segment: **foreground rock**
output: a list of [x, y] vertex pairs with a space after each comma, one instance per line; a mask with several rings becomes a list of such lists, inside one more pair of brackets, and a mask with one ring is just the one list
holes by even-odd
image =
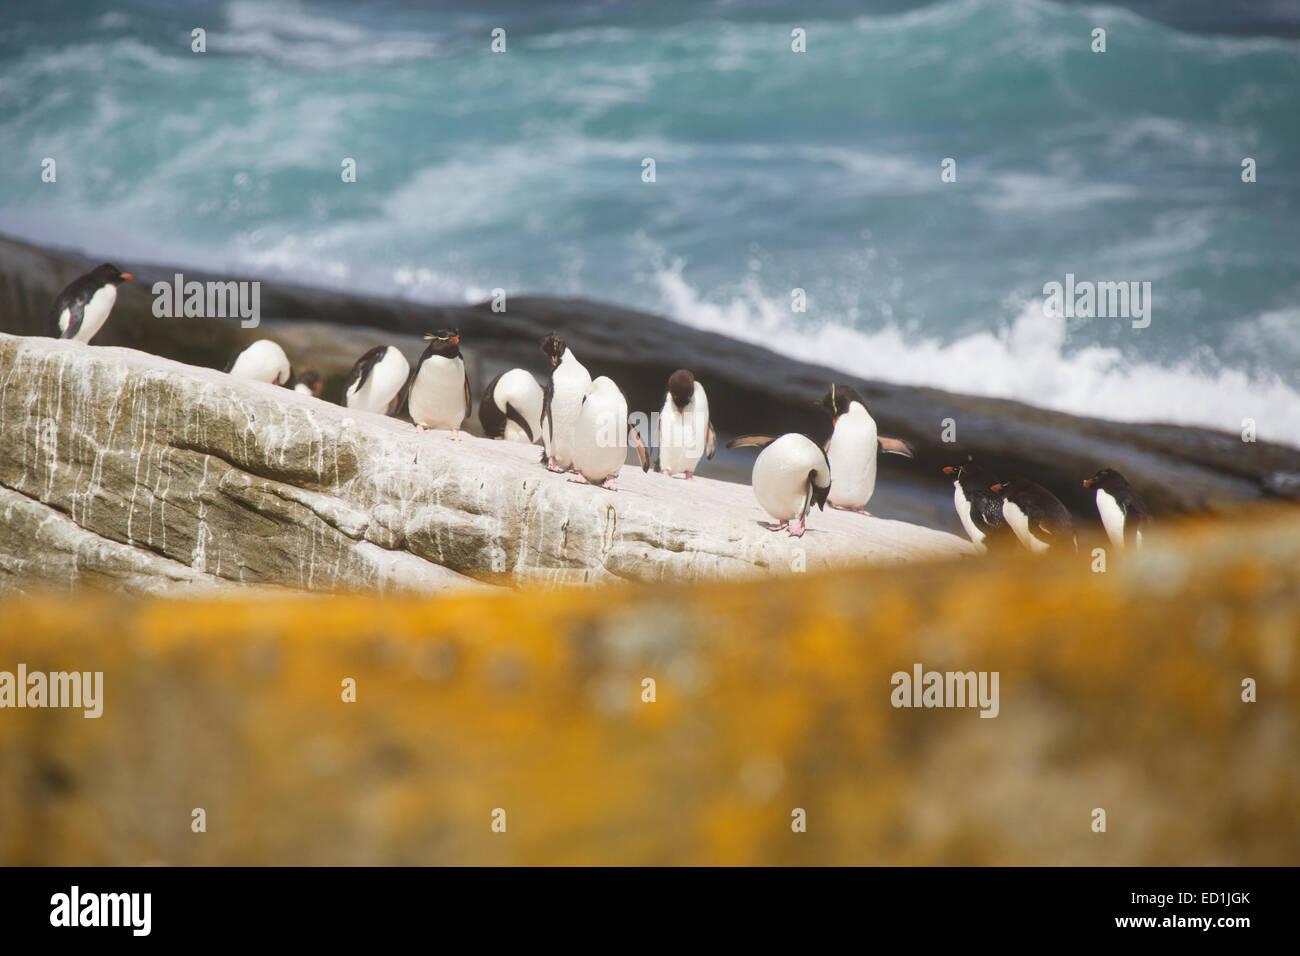
[[142, 353], [46, 339], [0, 336], [0, 578], [19, 588], [111, 581], [129, 590], [214, 587], [231, 581], [306, 589], [436, 590], [476, 583], [693, 580], [859, 563], [884, 563], [970, 553], [963, 539], [899, 522], [839, 513], [817, 514], [800, 541], [768, 532], [748, 487], [703, 479], [687, 483], [625, 467], [618, 493], [578, 484], [540, 468], [537, 449], [474, 438], [452, 443], [443, 432], [417, 436], [410, 425]]
[[[724, 585], [454, 595], [443, 599], [356, 596], [230, 597], [179, 602], [104, 595], [0, 600], [0, 669], [103, 672], [103, 716], [30, 709], [0, 711], [0, 860], [11, 865], [1029, 865], [1292, 866], [1300, 859], [1300, 655], [1300, 509], [1273, 510], [1154, 535], [1145, 551], [1098, 574], [1072, 554], [794, 576]], [[939, 672], [998, 671], [998, 717], [982, 720], [976, 707], [894, 708], [893, 675], [920, 665]], [[342, 678], [356, 680], [358, 704], [339, 703]], [[491, 813], [506, 810], [508, 835], [490, 832]], [[189, 830], [196, 805], [207, 812], [206, 834]], [[807, 811], [807, 833], [791, 833], [794, 807]], [[1107, 812], [1107, 833], [1092, 832], [1095, 807]], [[1256, 702], [1243, 701], [1243, 678], [1259, 686]], [[656, 703], [643, 701], [647, 676], [656, 680]]]

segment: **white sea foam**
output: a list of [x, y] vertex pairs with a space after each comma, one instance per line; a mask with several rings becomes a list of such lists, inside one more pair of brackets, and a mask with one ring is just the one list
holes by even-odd
[[440, 44], [437, 37], [393, 31], [383, 31], [325, 16], [318, 10], [305, 8], [297, 3], [271, 3], [254, 0], [236, 0], [225, 7], [227, 29], [209, 32], [208, 45], [213, 52], [250, 55], [298, 68], [330, 70], [362, 64], [386, 65], [430, 57], [438, 52]]
[[[680, 268], [666, 267], [654, 274], [668, 314], [687, 324], [768, 346], [779, 333], [782, 348], [797, 358], [826, 365], [859, 378], [939, 388], [954, 392], [1014, 399], [1046, 408], [1113, 420], [1202, 425], [1229, 432], [1239, 432], [1246, 417], [1256, 421], [1259, 438], [1300, 447], [1300, 390], [1276, 376], [1257, 378], [1229, 367], [1206, 371], [1187, 364], [1164, 365], [1128, 362], [1117, 349], [1095, 346], [1070, 348], [1066, 319], [1046, 317], [1039, 302], [1026, 303], [1006, 329], [971, 334], [948, 343], [915, 338], [893, 325], [865, 332], [829, 323], [814, 331], [798, 331], [788, 303], [767, 298], [751, 283], [726, 302], [707, 301], [683, 278]], [[1274, 312], [1246, 326], [1259, 335], [1275, 336], [1286, 318]]]

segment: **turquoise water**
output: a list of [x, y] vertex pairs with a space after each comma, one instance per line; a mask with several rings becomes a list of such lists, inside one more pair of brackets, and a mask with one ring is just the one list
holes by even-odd
[[[124, 267], [151, 261], [246, 271], [429, 301], [479, 299], [492, 291], [578, 295], [647, 309], [872, 377], [1008, 397], [1110, 418], [1199, 422], [1237, 431], [1244, 416], [1257, 419], [1261, 437], [1300, 443], [1300, 43], [1289, 37], [1187, 33], [1119, 8], [998, 0], [956, 0], [928, 5], [820, 3], [515, 4], [493, 11], [390, 2], [288, 4], [238, 0], [220, 3], [49, 4], [7, 12], [0, 57], [0, 232], [86, 250]], [[1137, 330], [1125, 319], [1059, 319], [1043, 314], [1042, 286], [1070, 273], [1087, 280], [1152, 282], [1151, 327]], [[207, 54], [190, 52], [191, 28], [207, 29]], [[1092, 28], [1107, 29], [1107, 53], [1089, 52]], [[58, 183], [40, 182], [42, 158], [57, 160]], [[507, 53], [490, 53], [490, 30], [505, 28]], [[1242, 157], [1257, 160], [1258, 182], [1241, 182]], [[342, 158], [357, 160], [357, 183], [340, 181]], [[942, 158], [957, 160], [957, 182], [940, 182]], [[806, 30], [807, 53], [791, 52], [793, 28]], [[793, 289], [806, 291], [807, 312], [791, 311]], [[656, 182], [641, 181], [644, 158], [655, 159]]]

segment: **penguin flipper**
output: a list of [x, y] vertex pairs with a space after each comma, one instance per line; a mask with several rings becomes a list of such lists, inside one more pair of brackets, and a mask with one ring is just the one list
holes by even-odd
[[554, 384], [553, 379], [549, 379], [543, 395], [542, 409], [539, 421], [544, 437], [548, 443], [553, 439], [553, 418], [551, 405], [554, 391]]
[[465, 403], [464, 416], [466, 419], [470, 418], [472, 411], [472, 404], [471, 389], [467, 370], [463, 372], [464, 388], [464, 397]]
[[643, 472], [649, 471], [649, 455], [638, 431], [634, 425], [630, 423], [628, 425], [628, 437], [632, 440], [636, 447], [638, 456]]
[[77, 302], [68, 306], [69, 318], [67, 327], [61, 332], [61, 337], [65, 339], [74, 339], [81, 327], [84, 316], [84, 303]]
[[716, 433], [710, 421], [707, 426], [705, 451], [706, 455], [706, 459], [710, 460], [714, 457], [716, 450]]
[[374, 367], [383, 357], [389, 346], [381, 345], [372, 348], [362, 355], [354, 364], [344, 384], [344, 391], [345, 401], [348, 393], [361, 388], [368, 379]]
[[901, 455], [910, 458], [915, 458], [913, 450], [910, 444], [900, 439], [891, 438], [883, 436], [878, 436], [878, 442], [882, 451], [888, 453]]
[[534, 440], [535, 436], [533, 435], [531, 427], [525, 417], [507, 401], [506, 410], [506, 417], [517, 425], [524, 431], [528, 438], [531, 444]]
[[775, 440], [775, 436], [757, 435], [743, 435], [735, 438], [728, 442], [726, 448], [749, 447], [763, 448]]

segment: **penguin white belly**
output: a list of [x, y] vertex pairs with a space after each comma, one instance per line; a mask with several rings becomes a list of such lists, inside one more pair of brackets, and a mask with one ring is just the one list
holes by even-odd
[[[76, 341], [89, 342], [105, 323], [115, 303], [117, 292], [116, 286], [109, 284], [96, 291], [84, 308], [81, 326], [72, 338]], [[67, 325], [61, 317], [60, 326], [66, 330]]]
[[769, 514], [780, 521], [794, 520], [803, 516], [809, 497], [809, 472], [823, 467], [821, 452], [810, 440], [799, 434], [791, 433], [779, 437], [760, 452], [754, 466], [751, 480], [756, 499], [761, 507]]
[[964, 529], [974, 545], [983, 552], [987, 550], [984, 532], [976, 526], [971, 516], [972, 510], [970, 503], [966, 497], [959, 481], [954, 481], [954, 505]]
[[371, 368], [369, 375], [360, 387], [354, 386], [345, 397], [347, 408], [386, 414], [392, 402], [406, 382], [410, 373], [410, 367], [405, 357], [397, 349], [389, 347], [382, 359]]
[[1118, 503], [1109, 493], [1102, 489], [1098, 489], [1096, 493], [1096, 500], [1099, 514], [1104, 528], [1114, 547], [1122, 549], [1125, 545], [1123, 536], [1125, 520], [1124, 514]]
[[1049, 550], [1049, 545], [1033, 536], [1030, 530], [1028, 516], [1011, 500], [1007, 499], [1003, 501], [1002, 510], [1008, 525], [1013, 531], [1024, 546], [1032, 552], [1039, 553]]
[[459, 356], [450, 359], [439, 355], [431, 355], [422, 363], [411, 387], [408, 404], [412, 420], [418, 425], [435, 429], [459, 429], [465, 415], [465, 376], [463, 359]]
[[873, 495], [877, 473], [877, 432], [874, 421], [869, 417], [846, 414], [840, 417], [836, 424], [827, 455], [831, 470], [832, 482], [828, 499], [831, 504], [852, 508], [863, 508]]
[[617, 475], [627, 456], [627, 406], [621, 395], [588, 395], [579, 412], [573, 434], [572, 451], [573, 465], [587, 480], [596, 483]]
[[591, 383], [590, 375], [584, 367], [575, 362], [565, 362], [554, 371], [550, 415], [550, 434], [547, 455], [555, 458], [558, 467], [566, 468], [573, 464], [573, 450], [574, 430], [585, 395]]
[[673, 474], [694, 473], [706, 448], [709, 417], [707, 401], [701, 387], [696, 383], [695, 397], [680, 411], [670, 397], [666, 400], [659, 419], [659, 468]]
[[504, 432], [505, 440], [529, 444], [537, 440], [541, 432], [540, 421], [543, 398], [543, 391], [531, 374], [523, 369], [513, 369], [502, 375], [498, 381], [492, 398], [498, 409], [504, 414], [508, 404], [518, 411], [532, 430], [532, 438], [513, 420], [507, 419]]
[[287, 356], [279, 345], [272, 341], [264, 339], [254, 342], [238, 356], [229, 373], [233, 377], [279, 385], [286, 383], [291, 375], [291, 368]]

